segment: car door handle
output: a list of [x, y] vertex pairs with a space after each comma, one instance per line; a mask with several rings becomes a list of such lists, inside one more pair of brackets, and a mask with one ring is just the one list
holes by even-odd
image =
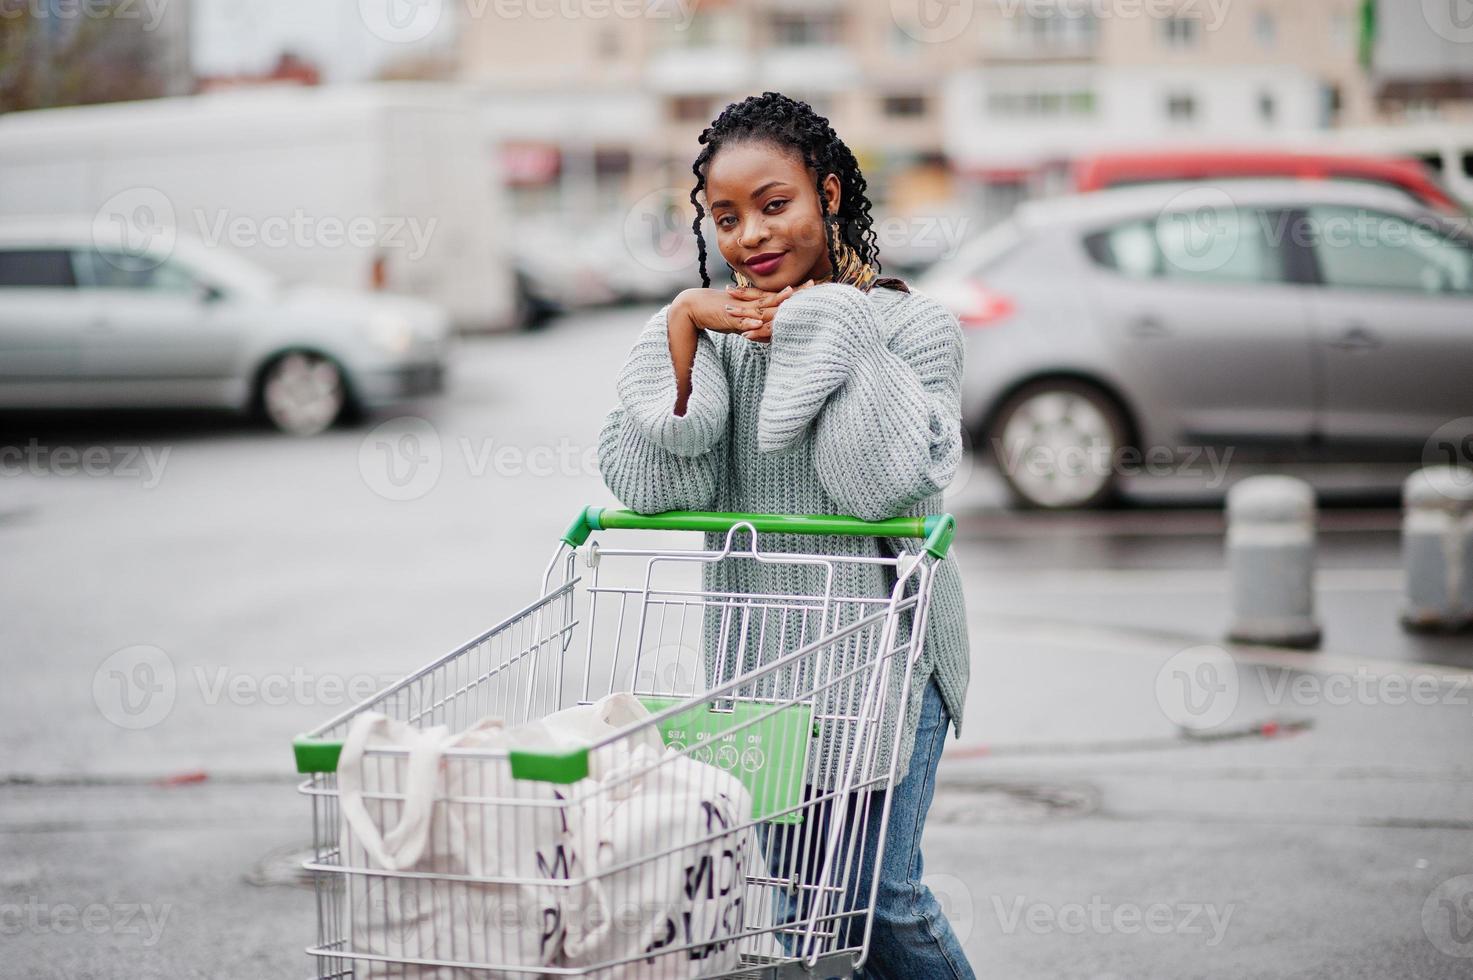
[[1143, 339], [1163, 338], [1170, 336], [1172, 331], [1159, 320], [1153, 317], [1146, 316], [1135, 320], [1129, 325], [1129, 332], [1132, 337]]
[[1375, 333], [1363, 326], [1355, 325], [1345, 330], [1336, 340], [1330, 342], [1330, 346], [1340, 350], [1351, 351], [1372, 350], [1381, 347], [1382, 343]]

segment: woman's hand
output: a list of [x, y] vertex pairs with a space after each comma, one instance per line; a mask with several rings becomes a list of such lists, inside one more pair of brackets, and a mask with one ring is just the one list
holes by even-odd
[[752, 341], [770, 341], [771, 325], [776, 308], [786, 299], [798, 291], [812, 285], [810, 281], [796, 287], [786, 287], [783, 291], [769, 292], [753, 287], [728, 286], [724, 289], [687, 289], [676, 297], [674, 310], [695, 327], [718, 332], [737, 333]]

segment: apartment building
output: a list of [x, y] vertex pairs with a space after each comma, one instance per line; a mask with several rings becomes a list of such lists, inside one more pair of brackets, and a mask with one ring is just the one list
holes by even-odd
[[879, 199], [902, 205], [965, 192], [991, 212], [1061, 172], [1061, 161], [1092, 150], [1170, 143], [1261, 145], [1316, 131], [1375, 122], [1377, 109], [1370, 77], [1361, 63], [1361, 0], [960, 0], [951, 4], [815, 0], [519, 0], [483, 6], [481, 16], [464, 16], [460, 33], [460, 77], [484, 87], [487, 110], [526, 207], [610, 208], [649, 187], [687, 188], [698, 133], [730, 100], [770, 88], [807, 99], [829, 117], [857, 153]]

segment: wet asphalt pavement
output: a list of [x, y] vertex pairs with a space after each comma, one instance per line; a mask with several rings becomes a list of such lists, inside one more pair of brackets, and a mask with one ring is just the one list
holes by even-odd
[[[613, 402], [612, 373], [645, 313], [625, 310], [582, 316], [538, 333], [466, 342], [445, 398], [405, 409], [428, 420], [425, 448], [436, 464], [407, 483], [389, 479], [373, 433], [393, 412], [312, 440], [290, 440], [230, 419], [130, 414], [7, 420], [0, 446], [107, 448], [112, 469], [97, 475], [59, 472], [54, 462], [0, 478], [0, 759], [0, 975], [38, 978], [307, 977], [316, 905], [292, 864], [310, 837], [310, 808], [294, 790], [289, 738], [349, 706], [357, 695], [440, 654], [530, 599], [558, 536], [582, 504], [611, 502], [591, 462], [601, 415]], [[1008, 512], [994, 473], [970, 466], [951, 495], [973, 636], [973, 681], [961, 740], [950, 744], [925, 842], [926, 873], [981, 975], [1000, 978], [1467, 977], [1473, 966], [1473, 638], [1407, 636], [1396, 623], [1400, 585], [1396, 483], [1321, 510], [1317, 602], [1326, 640], [1318, 653], [1224, 645], [1227, 614], [1219, 495], [1190, 487], [1140, 486], [1129, 506], [1090, 515]], [[1182, 728], [1183, 703], [1214, 723]]]

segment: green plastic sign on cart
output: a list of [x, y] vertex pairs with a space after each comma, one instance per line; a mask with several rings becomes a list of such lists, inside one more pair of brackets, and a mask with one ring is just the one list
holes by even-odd
[[[659, 731], [666, 745], [678, 751], [689, 749], [690, 759], [715, 766], [736, 775], [753, 797], [753, 819], [795, 824], [802, 822], [801, 812], [792, 812], [801, 805], [805, 764], [813, 731], [812, 710], [808, 704], [794, 704], [775, 709], [772, 703], [734, 701], [728, 709], [705, 703], [661, 721]], [[683, 703], [680, 699], [640, 696], [641, 702], [654, 714]]]

